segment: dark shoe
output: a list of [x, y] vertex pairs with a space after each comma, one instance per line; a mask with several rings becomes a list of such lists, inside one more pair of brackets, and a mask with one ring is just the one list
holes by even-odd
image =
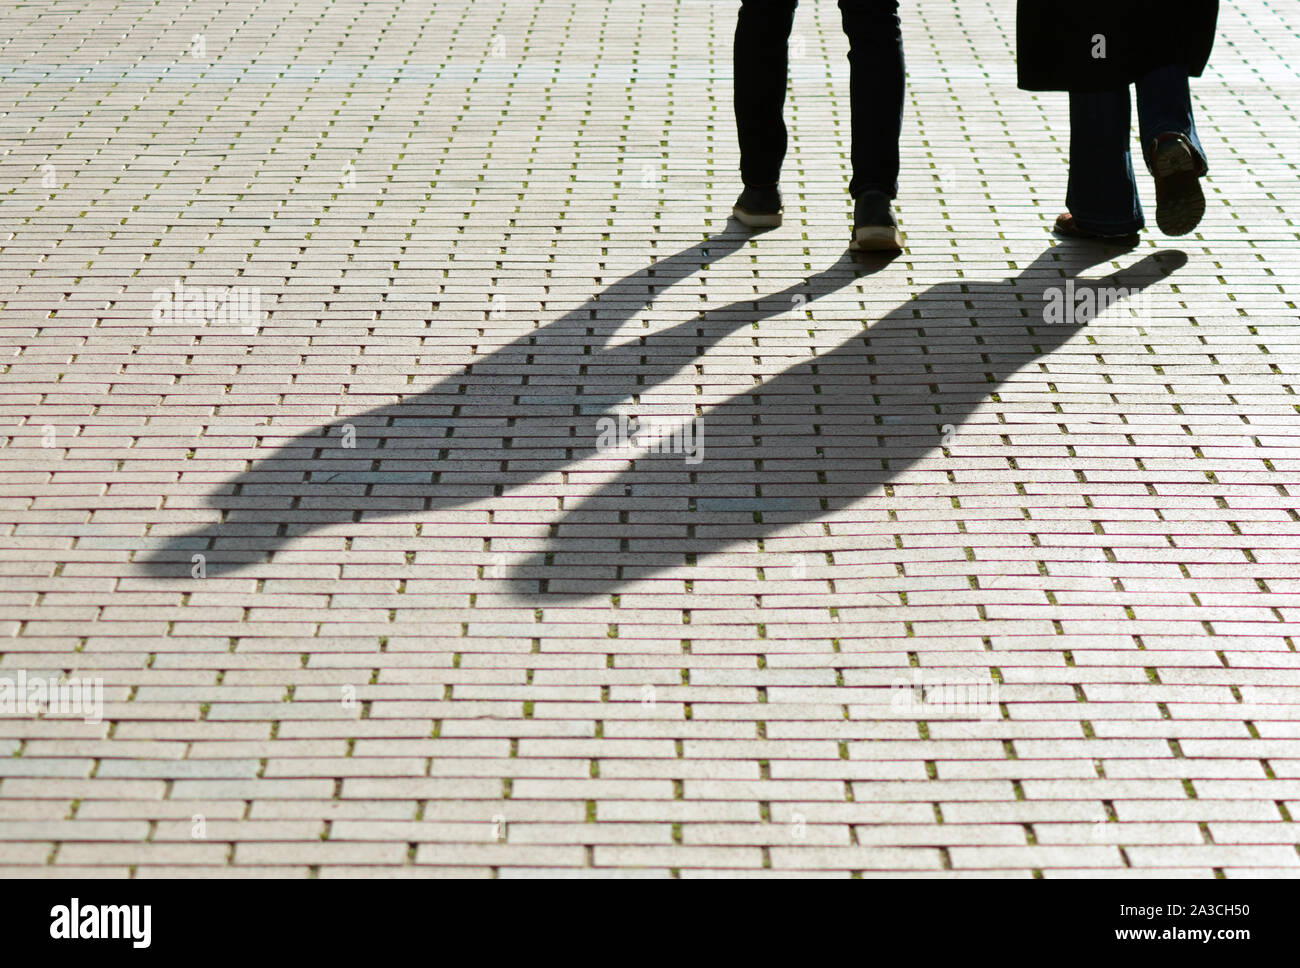
[[897, 224], [889, 197], [884, 192], [870, 191], [860, 193], [855, 202], [854, 227], [849, 249], [856, 251], [901, 251], [903, 247], [903, 238]]
[[1068, 239], [1094, 241], [1117, 245], [1136, 245], [1139, 240], [1138, 232], [1116, 234], [1107, 234], [1094, 232], [1083, 228], [1078, 225], [1073, 215], [1069, 213], [1062, 213], [1057, 219], [1053, 230], [1057, 235]]
[[1206, 210], [1206, 202], [1199, 180], [1207, 171], [1187, 137], [1174, 133], [1166, 133], [1157, 137], [1151, 156], [1150, 167], [1155, 180], [1157, 200], [1157, 223], [1161, 231], [1169, 236], [1183, 236], [1193, 231], [1199, 224]]
[[743, 224], [751, 228], [769, 228], [781, 226], [783, 216], [783, 201], [778, 185], [761, 188], [746, 187], [737, 200], [733, 208], [733, 216]]

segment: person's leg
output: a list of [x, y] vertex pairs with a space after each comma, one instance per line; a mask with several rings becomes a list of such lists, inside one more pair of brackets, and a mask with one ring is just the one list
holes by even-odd
[[855, 199], [865, 192], [882, 192], [891, 200], [898, 195], [899, 147], [905, 98], [905, 67], [902, 32], [897, 0], [839, 0], [843, 28], [849, 40], [850, 84], [852, 119], [852, 154], [853, 176], [848, 190]]
[[1129, 88], [1120, 90], [1070, 94], [1070, 172], [1066, 204], [1077, 226], [1086, 232], [1116, 236], [1137, 232], [1145, 223], [1135, 181], [1130, 144], [1131, 108]]
[[734, 79], [734, 103], [741, 159], [742, 180], [747, 187], [764, 188], [778, 184], [785, 154], [787, 133], [783, 113], [788, 74], [787, 45], [798, 0], [742, 0], [733, 47]]
[[1163, 233], [1172, 236], [1186, 235], [1197, 227], [1205, 213], [1206, 203], [1200, 180], [1208, 170], [1208, 164], [1195, 125], [1186, 68], [1180, 65], [1171, 65], [1152, 71], [1139, 80], [1137, 87], [1139, 126], [1144, 158], [1154, 178], [1157, 198], [1156, 222]]
[[1136, 84], [1139, 125], [1143, 154], [1149, 166], [1155, 140], [1162, 135], [1177, 134], [1186, 139], [1200, 163], [1203, 173], [1208, 170], [1208, 162], [1196, 128], [1188, 78], [1185, 68], [1179, 64], [1156, 69], [1142, 78]]

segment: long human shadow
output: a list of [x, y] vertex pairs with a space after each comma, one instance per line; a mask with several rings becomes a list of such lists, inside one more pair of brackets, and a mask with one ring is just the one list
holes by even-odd
[[800, 279], [782, 292], [755, 296], [702, 312], [676, 325], [631, 336], [618, 332], [673, 285], [712, 267], [747, 244], [753, 234], [731, 221], [726, 230], [623, 277], [579, 307], [485, 355], [419, 393], [395, 403], [345, 417], [295, 437], [205, 498], [207, 505], [222, 512], [219, 520], [192, 531], [164, 537], [162, 545], [136, 557], [146, 574], [158, 578], [190, 577], [194, 555], [202, 555], [205, 576], [218, 576], [269, 561], [272, 554], [296, 538], [333, 525], [462, 506], [504, 495], [588, 458], [597, 451], [596, 423], [603, 416], [617, 414], [626, 402], [652, 390], [730, 333], [814, 300], [881, 270], [892, 259], [848, 254], [817, 274], [784, 273]]
[[[1104, 279], [1082, 279], [1080, 273], [1117, 255], [1114, 249], [1069, 243], [1050, 247], [1016, 277], [997, 282], [954, 281], [940, 284], [903, 304], [831, 351], [789, 368], [776, 377], [705, 411], [698, 419], [702, 444], [702, 461], [688, 464], [682, 453], [632, 454], [625, 470], [562, 515], [542, 547], [509, 569], [511, 593], [542, 600], [605, 595], [632, 581], [702, 560], [706, 555], [836, 513], [893, 480], [951, 441], [975, 410], [1021, 369], [1049, 356], [1086, 326], [1089, 301], [1139, 293], [1184, 265], [1188, 256], [1175, 249], [1152, 255]], [[1046, 322], [1045, 306], [1064, 302], [1072, 290], [1080, 310], [1067, 322]], [[790, 556], [762, 555], [785, 574], [791, 567]]]

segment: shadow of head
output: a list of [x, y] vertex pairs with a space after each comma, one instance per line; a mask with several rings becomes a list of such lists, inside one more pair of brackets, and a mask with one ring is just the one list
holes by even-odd
[[[928, 459], [955, 460], [946, 448], [971, 417], [1012, 381], [1017, 394], [1048, 393], [1049, 378], [1030, 371], [1105, 312], [1132, 313], [1148, 289], [1187, 263], [1179, 250], [1157, 253], [1099, 279], [1081, 275], [1116, 255], [1094, 246], [1062, 245], [1049, 249], [1012, 279], [995, 282], [948, 282], [920, 294], [831, 351], [791, 367], [766, 382], [710, 408], [679, 433], [643, 443], [621, 463], [623, 469], [552, 524], [544, 546], [507, 570], [509, 592], [518, 599], [565, 599], [603, 595], [670, 570], [684, 580], [705, 556], [735, 546], [757, 550], [757, 541], [844, 511]], [[797, 567], [775, 555], [762, 554], [769, 565]], [[998, 434], [986, 432], [981, 447], [997, 446]]]
[[418, 394], [296, 434], [263, 430], [259, 442], [275, 441], [275, 449], [209, 495], [204, 502], [221, 515], [219, 521], [171, 535], [168, 523], [155, 524], [149, 535], [160, 544], [135, 558], [145, 574], [160, 579], [221, 576], [267, 563], [275, 551], [304, 536], [330, 528], [373, 519], [460, 507], [493, 499], [585, 459], [597, 450], [596, 435], [585, 431], [626, 400], [649, 391], [673, 374], [672, 363], [687, 365], [727, 334], [824, 297], [888, 266], [893, 257], [848, 254], [815, 274], [799, 263], [770, 273], [791, 280], [783, 291], [755, 294], [666, 327], [653, 328], [640, 318], [665, 290], [711, 267], [748, 244], [751, 234], [733, 222], [725, 230], [611, 283], [583, 305], [496, 348], [473, 357], [468, 365]]

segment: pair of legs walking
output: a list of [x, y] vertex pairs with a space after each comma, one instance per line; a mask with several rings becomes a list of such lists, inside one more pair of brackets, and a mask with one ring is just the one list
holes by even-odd
[[[849, 39], [850, 85], [853, 177], [848, 190], [856, 201], [854, 246], [866, 248], [899, 248], [901, 241], [889, 202], [898, 194], [899, 150], [905, 91], [905, 68], [898, 0], [839, 0], [842, 26]], [[778, 185], [787, 147], [787, 131], [783, 115], [788, 75], [788, 44], [798, 0], [742, 0], [734, 46], [734, 105], [740, 145], [742, 179], [746, 187], [734, 214], [756, 228], [781, 224], [781, 203]]]
[[[1102, 237], [1126, 237], [1144, 228], [1145, 220], [1138, 193], [1131, 148], [1131, 100], [1129, 87], [1111, 91], [1070, 94], [1070, 173], [1066, 204], [1074, 225], [1081, 234]], [[1195, 228], [1206, 209], [1198, 178], [1209, 170], [1195, 124], [1186, 69], [1176, 64], [1154, 70], [1135, 84], [1142, 157], [1156, 180], [1159, 226], [1168, 235], [1183, 235]]]
[[[843, 28], [849, 39], [853, 175], [849, 189], [855, 201], [853, 248], [896, 249], [903, 245], [890, 203], [898, 193], [899, 151], [905, 92], [905, 66], [898, 0], [838, 0]], [[788, 44], [798, 0], [742, 0], [734, 44], [734, 103], [745, 189], [733, 213], [752, 228], [780, 225], [783, 209], [778, 185], [789, 138], [783, 115], [788, 77]], [[1070, 94], [1071, 135], [1068, 213], [1057, 220], [1058, 233], [1083, 238], [1129, 237], [1145, 226], [1130, 146], [1131, 108], [1129, 87], [1119, 90]], [[1156, 180], [1158, 224], [1167, 235], [1185, 235], [1197, 226], [1206, 207], [1199, 180], [1209, 169], [1194, 121], [1186, 67], [1173, 65], [1152, 71], [1136, 83], [1143, 159]]]
[[[902, 35], [897, 0], [839, 0], [842, 26], [849, 39], [853, 179], [848, 190], [855, 199], [862, 191], [881, 191], [894, 198], [898, 189], [899, 149], [904, 104], [905, 70]], [[798, 0], [742, 0], [734, 44], [735, 108], [740, 145], [742, 178], [746, 186], [760, 188], [777, 185], [786, 151], [787, 133], [783, 115], [788, 73], [788, 43]]]

